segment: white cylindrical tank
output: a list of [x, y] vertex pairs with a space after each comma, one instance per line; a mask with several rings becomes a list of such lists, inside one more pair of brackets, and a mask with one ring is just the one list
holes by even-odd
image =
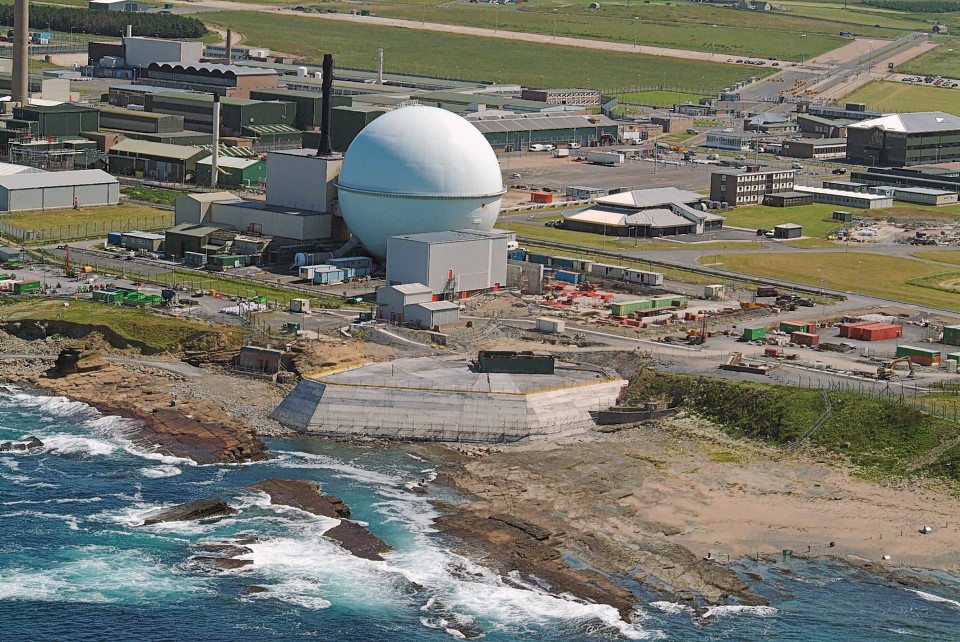
[[308, 68], [304, 66], [301, 66], [297, 68], [297, 76], [300, 77], [307, 77], [308, 73]]
[[397, 109], [380, 116], [360, 132], [347, 150], [337, 184], [340, 204], [346, 225], [370, 253], [381, 259], [385, 258], [387, 238], [398, 235], [459, 229], [491, 230], [496, 220], [504, 190], [498, 161], [490, 145], [476, 127], [458, 115], [439, 108], [416, 105]]
[[317, 71], [319, 72], [314, 72], [314, 78], [320, 80], [318, 79], [322, 79], [322, 72], [321, 72]]

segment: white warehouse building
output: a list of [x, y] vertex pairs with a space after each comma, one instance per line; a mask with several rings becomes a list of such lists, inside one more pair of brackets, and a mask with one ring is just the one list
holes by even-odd
[[387, 285], [418, 283], [424, 284], [441, 299], [450, 299], [471, 292], [486, 291], [506, 285], [506, 272], [508, 243], [514, 239], [514, 234], [502, 231], [455, 230], [444, 232], [433, 232], [389, 237], [387, 241], [387, 260], [386, 277]]
[[24, 173], [9, 175], [0, 175], [0, 211], [14, 212], [18, 211], [64, 209], [89, 206], [112, 205], [119, 203], [119, 183], [116, 178], [101, 170], [75, 170], [62, 172]]

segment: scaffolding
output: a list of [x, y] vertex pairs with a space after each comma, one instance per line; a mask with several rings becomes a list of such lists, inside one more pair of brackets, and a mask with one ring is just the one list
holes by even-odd
[[105, 158], [97, 149], [78, 149], [68, 146], [64, 142], [51, 137], [50, 139], [25, 138], [17, 141], [11, 141], [9, 149], [9, 159], [11, 163], [32, 167], [48, 171], [64, 171], [105, 167]]

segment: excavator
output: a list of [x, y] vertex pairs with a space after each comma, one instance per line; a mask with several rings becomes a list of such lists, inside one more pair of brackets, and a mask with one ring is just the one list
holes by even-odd
[[914, 378], [914, 366], [909, 356], [905, 356], [893, 360], [887, 364], [879, 366], [877, 370], [877, 380], [888, 380], [897, 377], [896, 367], [901, 364], [906, 364], [910, 373], [906, 374], [908, 378]]

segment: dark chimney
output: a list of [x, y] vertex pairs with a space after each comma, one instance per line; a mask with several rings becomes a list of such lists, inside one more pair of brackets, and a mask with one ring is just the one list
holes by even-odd
[[227, 28], [226, 32], [225, 47], [225, 52], [226, 64], [232, 64], [232, 57], [233, 45], [232, 30]]
[[29, 79], [28, 75], [29, 63], [29, 5], [28, 0], [15, 0], [14, 7], [14, 43], [12, 49], [13, 63], [11, 83], [11, 101], [25, 106], [29, 103]]
[[331, 101], [333, 77], [333, 58], [332, 54], [324, 54], [322, 70], [322, 101], [321, 128], [318, 152], [317, 156], [328, 156], [332, 154], [331, 135], [331, 126], [332, 106]]

